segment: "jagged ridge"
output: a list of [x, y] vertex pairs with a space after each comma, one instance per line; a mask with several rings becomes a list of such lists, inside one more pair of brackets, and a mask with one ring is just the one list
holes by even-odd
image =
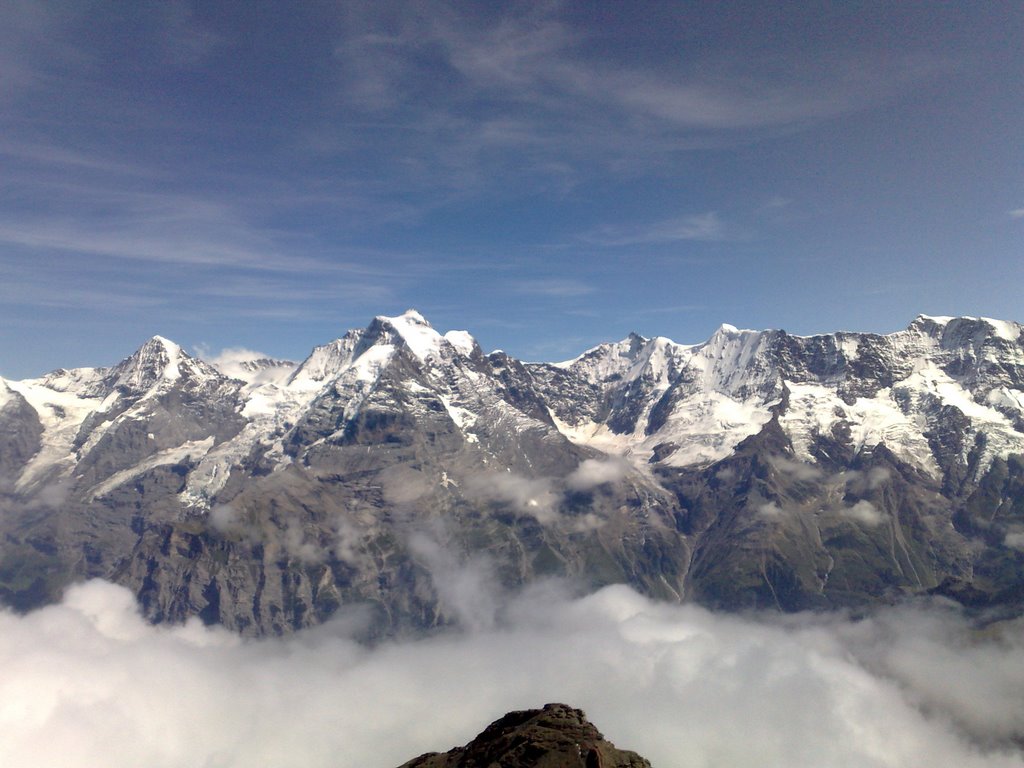
[[[98, 574], [132, 586], [155, 621], [197, 614], [247, 632], [286, 631], [323, 620], [345, 603], [373, 604], [382, 632], [467, 619], [439, 590], [440, 571], [487, 550], [502, 584], [515, 585], [545, 574], [572, 576], [591, 586], [622, 580], [656, 596], [727, 606], [829, 607], [936, 590], [979, 604], [1014, 604], [1021, 599], [1020, 569], [1024, 532], [1019, 455], [1024, 451], [1024, 351], [1020, 324], [983, 319], [919, 317], [905, 330], [890, 335], [838, 333], [807, 337], [723, 326], [702, 345], [631, 336], [558, 364], [525, 364], [499, 352], [486, 355], [467, 332], [437, 333], [420, 314], [410, 310], [316, 348], [302, 363], [235, 360], [221, 372], [158, 336], [114, 368], [61, 370], [35, 380], [0, 383], [0, 489], [10, 512], [0, 520], [0, 595], [24, 607], [50, 599], [71, 578]], [[424, 535], [455, 558], [445, 565], [425, 552]]]

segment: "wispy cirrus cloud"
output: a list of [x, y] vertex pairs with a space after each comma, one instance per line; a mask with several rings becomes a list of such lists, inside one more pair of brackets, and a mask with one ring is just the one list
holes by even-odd
[[169, 192], [156, 190], [149, 185], [117, 188], [109, 178], [40, 182], [23, 188], [23, 197], [40, 201], [25, 213], [0, 212], [0, 243], [39, 250], [78, 253], [129, 261], [245, 269], [258, 271], [369, 272], [380, 270], [360, 259], [352, 263], [338, 258], [324, 259], [308, 255], [294, 241], [296, 236], [255, 221], [278, 201], [235, 194], [211, 195], [196, 191]]
[[716, 212], [711, 211], [705, 213], [688, 215], [637, 226], [604, 226], [578, 236], [583, 242], [606, 247], [642, 245], [668, 244], [685, 241], [715, 241], [724, 239], [727, 234], [727, 229]]
[[512, 281], [511, 286], [516, 292], [529, 295], [559, 298], [578, 297], [592, 294], [596, 290], [594, 286], [578, 280], [567, 278], [540, 278], [536, 279]]
[[908, 86], [943, 72], [950, 64], [936, 57], [914, 55], [882, 57], [852, 50], [825, 52], [812, 59], [765, 54], [764, 62], [751, 54], [690, 59], [686, 65], [670, 58], [622, 57], [608, 41], [592, 35], [585, 25], [568, 23], [562, 4], [514, 6], [498, 17], [456, 8], [444, 2], [390, 4], [347, 14], [347, 33], [335, 47], [347, 104], [379, 117], [416, 118], [416, 136], [403, 139], [410, 147], [431, 147], [432, 167], [458, 176], [487, 164], [500, 163], [505, 152], [514, 148], [517, 172], [559, 168], [586, 173], [582, 161], [623, 170], [668, 151], [749, 141], [752, 133], [804, 126], [879, 104]]

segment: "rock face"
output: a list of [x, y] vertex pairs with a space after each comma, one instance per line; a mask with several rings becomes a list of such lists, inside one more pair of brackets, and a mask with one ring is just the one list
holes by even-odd
[[487, 766], [497, 768], [650, 768], [650, 763], [634, 752], [616, 749], [587, 719], [582, 711], [563, 704], [552, 703], [540, 709], [511, 712], [493, 723], [467, 745], [455, 748], [445, 753], [428, 753], [406, 763], [399, 768], [474, 768]]
[[152, 621], [179, 621], [193, 615], [247, 634], [284, 633], [322, 622], [347, 605], [369, 608], [374, 634], [392, 634], [489, 619], [466, 609], [456, 574], [471, 573], [475, 584], [510, 590], [541, 577], [569, 578], [585, 590], [622, 582], [656, 598], [730, 608], [806, 609], [861, 606], [914, 594], [939, 593], [981, 608], [1020, 609], [1024, 600], [1024, 328], [1014, 323], [978, 318], [917, 318], [906, 330], [887, 335], [838, 333], [809, 337], [723, 326], [705, 343], [690, 345], [632, 335], [558, 364], [526, 364], [500, 352], [486, 354], [466, 332], [439, 333], [412, 310], [398, 317], [382, 317], [314, 350], [299, 364], [264, 359], [236, 362], [220, 371], [158, 336], [113, 368], [58, 370], [36, 380], [0, 381], [0, 600], [23, 610], [53, 601], [72, 580], [99, 576], [129, 586]]

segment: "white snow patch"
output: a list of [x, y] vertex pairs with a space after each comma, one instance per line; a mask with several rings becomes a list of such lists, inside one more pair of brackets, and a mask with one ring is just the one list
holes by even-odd
[[883, 442], [891, 450], [909, 463], [933, 474], [937, 474], [939, 470], [927, 441], [921, 433], [924, 427], [923, 416], [919, 422], [917, 415], [904, 413], [894, 399], [889, 389], [881, 389], [874, 398], [857, 398], [853, 405], [848, 405], [829, 387], [819, 384], [799, 384], [786, 382], [790, 393], [790, 405], [780, 421], [785, 431], [789, 434], [798, 457], [807, 461], [813, 461], [809, 448], [818, 434], [830, 435], [835, 422], [846, 420], [849, 424], [852, 444], [856, 450], [872, 448]]
[[985, 322], [989, 324], [994, 330], [997, 336], [1007, 341], [1016, 342], [1020, 338], [1022, 329], [1018, 324], [1011, 322], [988, 318], [980, 318]]
[[251, 393], [243, 409], [242, 414], [245, 418], [253, 419], [274, 414], [281, 406], [281, 396], [282, 390], [276, 387], [265, 387]]
[[971, 395], [962, 385], [932, 363], [930, 361], [905, 380], [902, 385], [933, 393], [939, 397], [945, 404], [955, 406], [971, 419], [1010, 427], [1009, 423], [1005, 416], [991, 408], [974, 401]]
[[58, 391], [42, 384], [42, 380], [25, 380], [19, 382], [7, 381], [7, 388], [21, 395], [36, 412], [43, 429], [40, 450], [24, 468], [16, 484], [17, 490], [25, 490], [44, 475], [51, 468], [58, 466], [71, 466], [76, 460], [71, 448], [83, 421], [93, 411], [100, 410], [103, 401], [92, 398], [83, 398], [71, 391]]
[[762, 403], [752, 400], [740, 401], [718, 392], [707, 392], [698, 394], [677, 404], [664, 426], [652, 435], [644, 434], [645, 418], [638, 420], [637, 430], [631, 434], [619, 434], [612, 431], [605, 425], [588, 420], [576, 425], [566, 423], [550, 412], [557, 429], [573, 443], [587, 446], [609, 454], [631, 457], [639, 467], [645, 467], [656, 446], [662, 443], [675, 443], [679, 448], [660, 463], [671, 466], [687, 466], [714, 462], [728, 456], [742, 440], [760, 431], [771, 418], [770, 408], [775, 403]]
[[440, 399], [453, 422], [464, 432], [473, 427], [478, 419], [478, 415], [465, 408], [453, 405], [449, 396], [439, 395]]
[[432, 357], [441, 357], [441, 345], [443, 337], [435, 330], [429, 324], [417, 311], [409, 309], [399, 317], [382, 317], [381, 319], [387, 321], [403, 339], [413, 354], [423, 361], [427, 360]]
[[395, 350], [394, 346], [383, 344], [370, 347], [352, 363], [351, 369], [355, 374], [356, 379], [361, 382], [370, 383], [377, 381], [383, 369], [391, 359]]
[[709, 392], [701, 396], [693, 397], [678, 404], [662, 429], [645, 440], [650, 449], [662, 442], [674, 442], [681, 447], [662, 463], [674, 466], [685, 466], [717, 461], [731, 454], [741, 441], [758, 432], [771, 420], [770, 408], [776, 403], [761, 403], [755, 399], [739, 400], [718, 392]]
[[858, 358], [860, 343], [858, 338], [850, 336], [846, 336], [842, 340], [839, 346], [843, 353], [845, 359], [849, 361]]
[[152, 340], [162, 345], [165, 351], [168, 361], [162, 372], [162, 377], [167, 380], [177, 380], [180, 376], [179, 363], [182, 351], [179, 345], [170, 340], [160, 336], [154, 336]]
[[629, 451], [633, 442], [631, 436], [612, 432], [605, 424], [588, 420], [575, 425], [560, 420], [554, 412], [549, 409], [549, 414], [558, 431], [572, 443], [594, 448], [605, 453], [624, 455]]
[[91, 489], [88, 495], [90, 500], [104, 495], [127, 482], [158, 466], [178, 464], [208, 453], [214, 444], [214, 437], [210, 436], [202, 440], [190, 441], [176, 447], [160, 451], [132, 467], [117, 472]]
[[1012, 390], [1006, 387], [1000, 387], [990, 391], [986, 398], [986, 402], [991, 406], [995, 408], [1001, 408], [1013, 409], [1024, 412], [1024, 392], [1017, 390]]
[[955, 319], [953, 316], [935, 316], [923, 314], [918, 315], [918, 319], [923, 320], [929, 320], [941, 325], [945, 325]]
[[345, 337], [315, 348], [290, 377], [287, 382], [288, 389], [295, 391], [308, 391], [322, 388], [328, 380], [336, 376], [346, 367], [351, 364], [351, 357], [355, 343], [354, 339]]
[[464, 355], [470, 355], [473, 351], [476, 345], [475, 339], [468, 332], [464, 331], [455, 330], [444, 333], [444, 338], [460, 353]]

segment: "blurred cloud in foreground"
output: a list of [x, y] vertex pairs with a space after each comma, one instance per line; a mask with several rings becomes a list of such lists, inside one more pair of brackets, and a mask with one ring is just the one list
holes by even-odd
[[479, 630], [365, 646], [353, 641], [358, 615], [284, 639], [244, 640], [226, 631], [194, 622], [175, 627], [151, 627], [139, 616], [129, 591], [95, 580], [69, 590], [63, 603], [23, 616], [0, 613], [0, 763], [8, 768], [47, 766], [304, 766], [395, 766], [423, 752], [463, 744], [503, 712], [560, 700], [583, 708], [610, 740], [641, 753], [662, 768], [674, 766], [1024, 766], [1019, 746], [1024, 732], [1024, 643], [1019, 620], [975, 631], [957, 610], [943, 604], [883, 610], [860, 622], [833, 616], [742, 617], [653, 602], [622, 586], [609, 587], [583, 598], [571, 598], [562, 585], [546, 584], [501, 603], [497, 621]]

